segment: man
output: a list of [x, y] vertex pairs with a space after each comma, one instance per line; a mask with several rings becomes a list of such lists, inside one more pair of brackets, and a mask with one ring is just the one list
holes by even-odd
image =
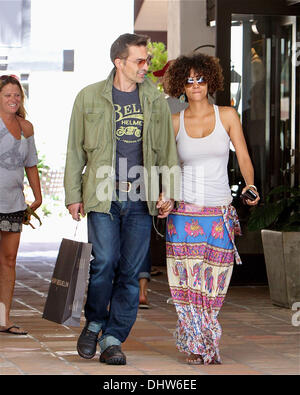
[[93, 245], [89, 284], [85, 309], [86, 324], [78, 340], [77, 346], [78, 354], [84, 358], [91, 358], [95, 355], [99, 332], [102, 332], [99, 341], [101, 352], [100, 361], [109, 364], [126, 364], [126, 357], [120, 348], [127, 337], [136, 319], [139, 301], [139, 288], [138, 277], [141, 263], [145, 260], [149, 246], [152, 220], [158, 209], [160, 216], [166, 217], [173, 207], [174, 189], [170, 180], [162, 179], [162, 188], [169, 191], [168, 200], [158, 200], [159, 189], [158, 179], [153, 171], [154, 166], [173, 168], [178, 164], [176, 146], [168, 104], [152, 83], [146, 77], [150, 59], [147, 49], [148, 37], [132, 34], [123, 34], [111, 45], [111, 57], [114, 67], [107, 80], [87, 86], [78, 95], [75, 101], [71, 118], [65, 173], [66, 205], [73, 218], [79, 221], [79, 214], [84, 215], [88, 212], [88, 239]]

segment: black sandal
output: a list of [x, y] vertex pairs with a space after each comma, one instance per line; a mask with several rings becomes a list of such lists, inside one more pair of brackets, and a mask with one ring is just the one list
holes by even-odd
[[26, 335], [29, 333], [24, 331], [20, 332], [17, 332], [12, 330], [13, 328], [18, 329], [20, 329], [20, 327], [16, 325], [12, 325], [12, 326], [4, 330], [0, 330], [0, 333], [7, 333], [17, 335]]

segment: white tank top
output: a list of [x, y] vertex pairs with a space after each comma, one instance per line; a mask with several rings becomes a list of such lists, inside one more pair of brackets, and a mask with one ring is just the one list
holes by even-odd
[[227, 168], [229, 155], [230, 139], [220, 119], [218, 106], [213, 105], [215, 113], [215, 125], [214, 129], [208, 136], [201, 138], [191, 138], [187, 133], [184, 124], [184, 110], [180, 112], [180, 124], [179, 131], [176, 138], [178, 153], [182, 170], [181, 200], [203, 206], [219, 206], [228, 205], [232, 202], [232, 198], [228, 180], [228, 173]]

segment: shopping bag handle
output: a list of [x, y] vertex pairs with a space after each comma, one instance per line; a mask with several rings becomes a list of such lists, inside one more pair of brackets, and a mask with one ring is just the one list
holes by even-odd
[[[81, 221], [76, 221], [75, 220], [76, 224], [74, 224], [74, 228], [72, 230], [72, 234], [74, 231], [73, 239], [76, 241], [82, 242], [87, 236], [85, 233], [84, 229], [85, 229], [85, 221], [79, 220]], [[84, 222], [84, 223], [80, 225], [81, 222]], [[80, 227], [81, 225], [81, 229]], [[83, 236], [83, 240], [82, 238]]]
[[78, 228], [78, 226], [80, 221], [75, 221], [77, 222], [76, 225], [74, 235], [74, 239], [76, 239], [76, 235]]

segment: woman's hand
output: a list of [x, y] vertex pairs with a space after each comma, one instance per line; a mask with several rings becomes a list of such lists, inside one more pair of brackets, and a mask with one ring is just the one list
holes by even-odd
[[252, 201], [248, 199], [245, 199], [246, 204], [252, 206], [253, 206], [257, 205], [260, 199], [259, 193], [255, 189], [250, 186], [245, 186], [242, 191], [242, 195], [243, 194], [248, 190], [250, 190], [254, 192], [257, 196], [257, 198], [256, 199]]
[[34, 211], [41, 206], [42, 202], [42, 199], [36, 199], [30, 206], [30, 208]]
[[157, 207], [159, 212], [158, 218], [166, 218], [174, 208], [174, 200], [172, 199], [164, 199], [163, 193], [162, 192], [159, 196], [159, 199], [156, 205], [156, 209]]

